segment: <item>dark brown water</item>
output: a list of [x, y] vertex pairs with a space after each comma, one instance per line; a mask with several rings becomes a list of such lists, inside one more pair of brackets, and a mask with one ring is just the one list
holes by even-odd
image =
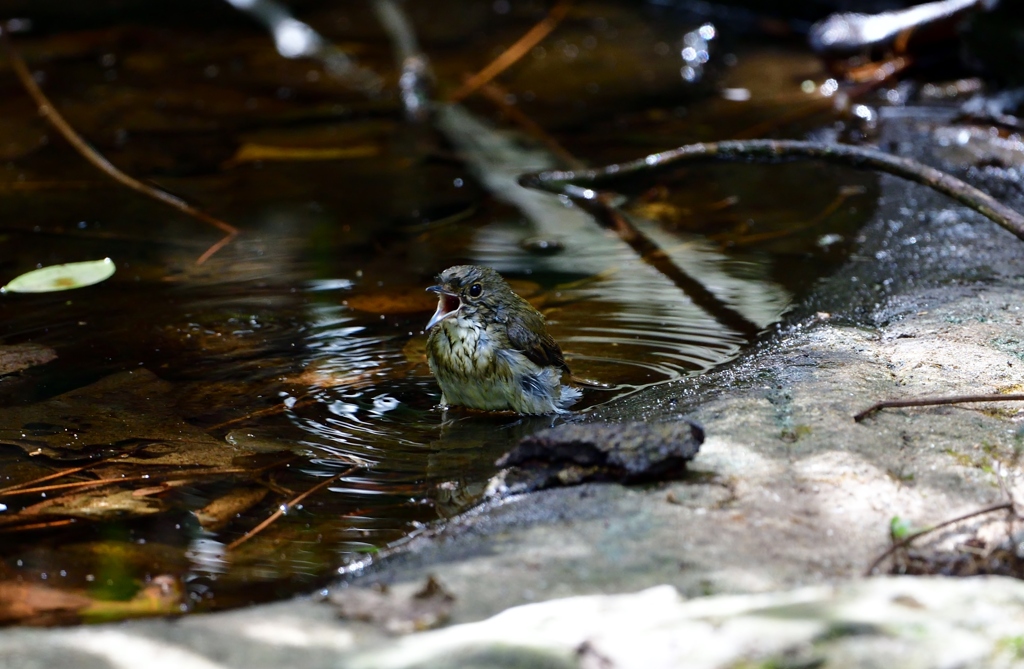
[[[170, 18], [137, 13], [131, 22], [80, 29], [55, 21], [52, 32], [17, 39], [50, 96], [74, 126], [123, 170], [158, 184], [242, 229], [241, 236], [200, 267], [194, 260], [219, 237], [215, 230], [115, 185], [87, 164], [41, 121], [9, 70], [1, 70], [0, 273], [4, 281], [39, 265], [111, 257], [119, 271], [102, 285], [64, 293], [0, 296], [0, 344], [36, 343], [53, 348], [58, 359], [0, 381], [0, 487], [26, 483], [61, 469], [99, 462], [94, 469], [52, 481], [56, 484], [105, 478], [151, 477], [91, 489], [86, 499], [74, 488], [18, 495], [0, 491], [1, 517], [12, 517], [58, 495], [79, 503], [1, 526], [0, 579], [63, 588], [100, 600], [128, 600], [153, 576], [171, 575], [186, 594], [181, 610], [224, 608], [309, 590], [341, 568], [474, 505], [495, 468], [493, 462], [519, 438], [558, 420], [437, 410], [438, 391], [425, 364], [423, 327], [435, 306], [424, 289], [439, 270], [463, 261], [495, 266], [543, 311], [575, 374], [607, 384], [587, 391], [578, 410], [728, 362], [752, 340], [720, 317], [723, 308], [767, 329], [811, 281], [836, 266], [870, 206], [870, 177], [816, 166], [701, 168], [632, 186], [621, 208], [689, 278], [713, 296], [711, 307], [577, 210], [565, 210], [579, 225], [556, 234], [488, 191], [469, 160], [433, 129], [406, 124], [393, 96], [373, 99], [338, 86], [313, 62], [281, 60], [260, 30], [223, 12], [207, 27], [201, 15]], [[526, 111], [580, 157], [593, 163], [634, 157], [692, 140], [727, 136], [807, 103], [799, 81], [824, 76], [813, 62], [788, 51], [742, 51], [728, 87], [747, 86], [755, 95], [747, 104], [685, 89], [671, 47], [686, 28], [620, 5], [582, 7], [550, 42], [502, 80]], [[424, 39], [444, 91], [513, 40], [540, 15], [526, 10], [506, 16], [485, 5], [452, 24], [422, 18]], [[391, 78], [390, 51], [368, 13], [312, 3], [305, 18], [353, 50], [364, 64]], [[196, 511], [246, 489], [266, 492], [213, 529], [197, 520]], [[228, 551], [228, 546], [294, 497], [345, 471], [251, 539]], [[499, 127], [510, 127], [485, 102], [473, 100], [472, 113]], [[129, 502], [105, 512], [97, 501], [120, 492]], [[561, 254], [538, 250], [538, 239], [563, 245]], [[787, 83], [765, 91], [765, 72]], [[755, 76], [743, 81], [743, 65], [756, 59]], [[850, 184], [868, 188], [868, 194], [843, 194]], [[166, 459], [188, 443], [188, 458]]]

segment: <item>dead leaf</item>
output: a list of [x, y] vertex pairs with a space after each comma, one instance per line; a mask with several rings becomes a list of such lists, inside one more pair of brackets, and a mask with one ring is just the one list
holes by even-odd
[[31, 343], [25, 343], [6, 346], [0, 346], [0, 375], [10, 374], [47, 363], [57, 358], [56, 352], [52, 349], [42, 345]]
[[338, 615], [343, 618], [366, 621], [383, 627], [387, 631], [394, 634], [403, 634], [430, 629], [440, 626], [449, 619], [456, 597], [450, 593], [431, 575], [419, 591], [406, 595], [396, 593], [385, 587], [353, 587], [332, 591], [327, 598], [338, 609]]
[[80, 612], [84, 622], [92, 623], [119, 620], [128, 618], [161, 615], [172, 615], [182, 613], [183, 591], [178, 580], [168, 575], [158, 575], [148, 583], [129, 601], [115, 601], [95, 600], [85, 609]]
[[[308, 448], [299, 444], [283, 441], [279, 432], [272, 430], [249, 427], [231, 431], [225, 435], [225, 441], [252, 454], [283, 454], [290, 451], [300, 453], [307, 452]], [[283, 404], [279, 407], [271, 407], [274, 411], [269, 410], [254, 415], [263, 416], [272, 413], [284, 413], [288, 410]]]
[[0, 625], [18, 624], [27, 625], [52, 625], [78, 622], [80, 612], [94, 602], [84, 595], [71, 593], [43, 586], [24, 583], [0, 582]]
[[236, 516], [248, 510], [263, 500], [269, 492], [265, 487], [246, 486], [234, 489], [222, 496], [215, 499], [201, 509], [195, 511], [195, 515], [203, 529], [211, 532], [220, 530], [234, 520]]
[[48, 515], [78, 518], [97, 521], [118, 519], [128, 517], [139, 517], [158, 513], [166, 508], [162, 502], [149, 496], [139, 496], [132, 490], [118, 490], [91, 491], [74, 494], [68, 494], [27, 507], [11, 518], [23, 518], [27, 516]]

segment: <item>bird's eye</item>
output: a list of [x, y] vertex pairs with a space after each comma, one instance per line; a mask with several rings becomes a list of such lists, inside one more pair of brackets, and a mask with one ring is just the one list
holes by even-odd
[[470, 297], [479, 297], [482, 293], [482, 286], [478, 283], [474, 283], [469, 289], [468, 293]]

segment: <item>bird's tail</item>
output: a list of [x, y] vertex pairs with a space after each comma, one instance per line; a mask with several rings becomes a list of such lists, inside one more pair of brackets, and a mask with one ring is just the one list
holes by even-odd
[[557, 410], [563, 410], [575, 403], [581, 398], [582, 392], [578, 389], [566, 385], [562, 385], [559, 399], [555, 402]]

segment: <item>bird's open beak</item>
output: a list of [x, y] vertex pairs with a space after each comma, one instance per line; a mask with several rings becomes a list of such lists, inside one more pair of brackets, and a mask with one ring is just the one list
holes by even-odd
[[446, 291], [439, 284], [426, 289], [427, 291], [437, 293], [439, 297], [439, 302], [436, 310], [426, 326], [426, 331], [442, 320], [456, 313], [461, 307], [461, 302], [458, 296]]

